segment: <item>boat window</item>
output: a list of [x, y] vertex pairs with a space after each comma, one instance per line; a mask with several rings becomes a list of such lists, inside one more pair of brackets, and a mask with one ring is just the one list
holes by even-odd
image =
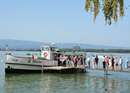
[[46, 47], [46, 51], [50, 50], [48, 49], [50, 48]]
[[45, 50], [44, 49], [44, 47], [41, 47], [41, 51]]
[[52, 51], [55, 51], [55, 48], [51, 48]]

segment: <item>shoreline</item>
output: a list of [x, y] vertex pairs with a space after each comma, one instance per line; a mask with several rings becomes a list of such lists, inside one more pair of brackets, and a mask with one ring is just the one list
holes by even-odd
[[[63, 53], [67, 52], [71, 52], [75, 53], [78, 52], [85, 53], [85, 51], [91, 53], [125, 53], [130, 54], [130, 49], [82, 49], [78, 50], [68, 49], [61, 49], [61, 52], [65, 52]], [[40, 52], [40, 49], [11, 49], [9, 50], [8, 51], [35, 51]], [[5, 49], [1, 49], [0, 51], [6, 51]]]

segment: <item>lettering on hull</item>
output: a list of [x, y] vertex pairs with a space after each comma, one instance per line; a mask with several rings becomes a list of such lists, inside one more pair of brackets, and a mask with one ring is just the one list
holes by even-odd
[[12, 59], [12, 61], [18, 61], [18, 59]]
[[42, 63], [42, 61], [33, 60], [33, 63]]

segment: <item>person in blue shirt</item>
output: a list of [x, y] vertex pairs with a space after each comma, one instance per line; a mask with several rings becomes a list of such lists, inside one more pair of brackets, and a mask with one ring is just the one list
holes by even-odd
[[55, 53], [54, 58], [54, 60], [57, 60], [57, 55]]
[[128, 70], [129, 72], [129, 64], [128, 66], [129, 62], [128, 58], [126, 58], [125, 67], [127, 72]]

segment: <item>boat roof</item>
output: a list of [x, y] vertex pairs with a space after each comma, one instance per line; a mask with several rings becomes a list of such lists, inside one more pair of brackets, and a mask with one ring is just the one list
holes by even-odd
[[48, 47], [55, 48], [57, 47], [49, 46], [39, 46], [42, 47]]
[[76, 56], [84, 55], [84, 53], [79, 53], [67, 52], [66, 53], [62, 52], [54, 52], [54, 53], [62, 55], [78, 55]]

